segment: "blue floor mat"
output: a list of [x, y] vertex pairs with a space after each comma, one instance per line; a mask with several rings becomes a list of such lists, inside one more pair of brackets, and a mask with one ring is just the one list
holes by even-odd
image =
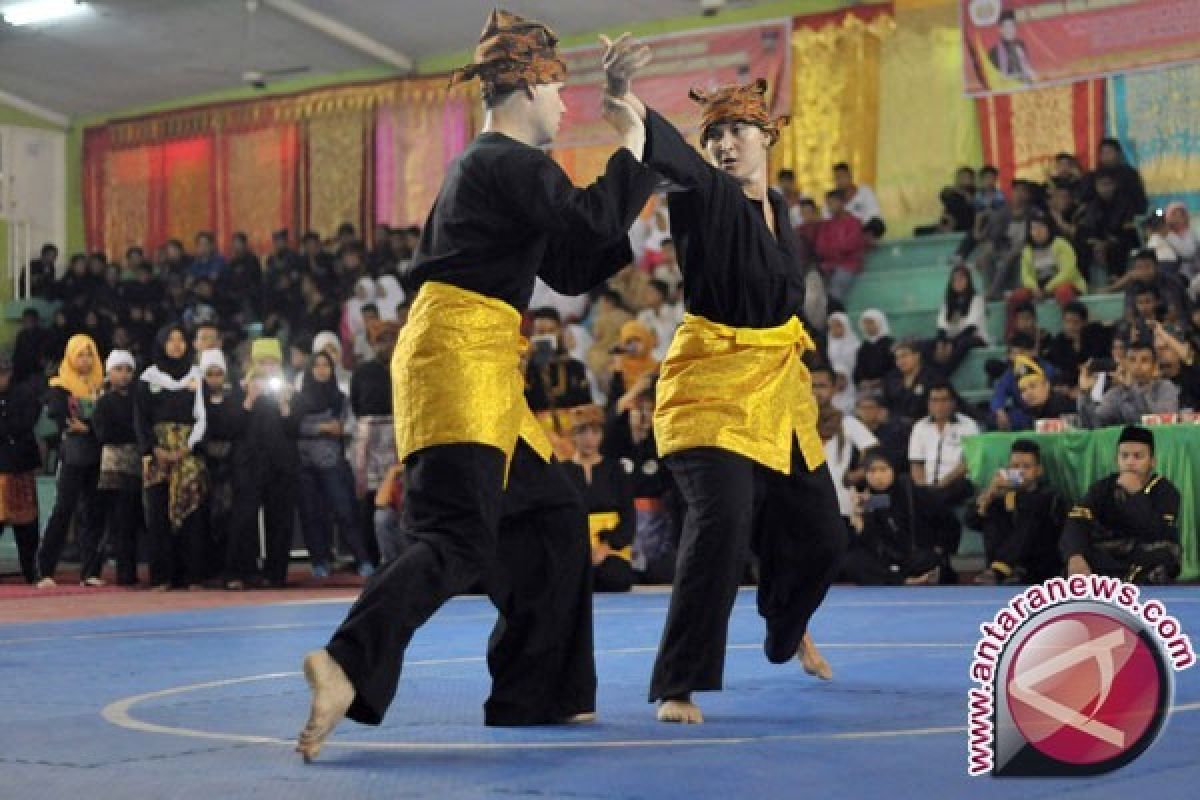
[[[325, 642], [346, 611], [347, 603], [306, 603], [0, 627], [0, 798], [514, 798], [959, 798], [1119, 797], [1194, 798], [1200, 785], [1200, 667], [1176, 675], [1175, 712], [1158, 743], [1132, 765], [1105, 777], [1083, 780], [1007, 780], [967, 778], [965, 725], [968, 666], [979, 629], [1015, 591], [1001, 588], [861, 589], [834, 587], [812, 630], [837, 673], [825, 684], [803, 674], [797, 664], [770, 666], [761, 653], [762, 627], [751, 592], [740, 593], [730, 629], [725, 692], [700, 695], [707, 724], [687, 727], [659, 725], [644, 695], [668, 600], [665, 593], [599, 597], [595, 606], [600, 718], [595, 725], [566, 728], [488, 729], [480, 723], [489, 680], [482, 654], [494, 614], [485, 599], [459, 598], [447, 605], [413, 641], [399, 693], [383, 725], [373, 728], [344, 723], [315, 765], [303, 766], [289, 747], [307, 712], [307, 691], [297, 669], [304, 652]], [[1200, 591], [1181, 587], [1152, 591], [1200, 642]]]

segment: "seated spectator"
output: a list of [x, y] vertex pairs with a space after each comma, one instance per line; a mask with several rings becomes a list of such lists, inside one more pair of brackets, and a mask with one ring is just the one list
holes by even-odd
[[1012, 330], [1009, 338], [1017, 334], [1023, 334], [1029, 337], [1033, 343], [1033, 348], [1038, 357], [1045, 358], [1052, 337], [1046, 329], [1040, 326], [1037, 311], [1037, 306], [1031, 302], [1019, 304], [1013, 309], [1011, 318]]
[[989, 405], [989, 426], [996, 430], [1026, 430], [1032, 428], [1032, 420], [1024, 410], [1019, 387], [1018, 365], [1033, 362], [1052, 383], [1057, 379], [1057, 374], [1047, 360], [1037, 355], [1031, 338], [1026, 333], [1016, 333], [1010, 340], [1006, 365], [993, 390], [993, 395]]
[[1138, 584], [1168, 584], [1179, 575], [1181, 560], [1178, 525], [1180, 494], [1168, 479], [1155, 473], [1154, 434], [1145, 428], [1128, 425], [1120, 436], [1117, 453], [1118, 471], [1092, 484], [1083, 499], [1070, 510], [1059, 547], [1069, 575], [1105, 574]]
[[1128, 254], [1139, 246], [1139, 238], [1134, 222], [1137, 212], [1133, 199], [1118, 192], [1117, 176], [1110, 170], [1101, 168], [1094, 175], [1094, 190], [1085, 200], [1079, 216], [1076, 248], [1080, 261], [1082, 273], [1098, 284], [1105, 275], [1110, 283], [1116, 281], [1126, 270]]
[[828, 283], [829, 297], [843, 306], [856, 279], [862, 273], [868, 241], [861, 222], [845, 208], [843, 191], [835, 189], [826, 194], [826, 205], [828, 218], [823, 221], [817, 232], [815, 246], [817, 260]]
[[986, 165], [978, 172], [978, 185], [972, 200], [973, 219], [971, 227], [967, 229], [966, 235], [951, 258], [951, 263], [956, 265], [963, 263], [965, 258], [971, 254], [985, 235], [993, 214], [1005, 208], [1008, 201], [1002, 190], [998, 188], [999, 172], [994, 166]]
[[1021, 263], [1021, 287], [1013, 291], [1007, 299], [1010, 316], [1015, 308], [1030, 301], [1039, 302], [1048, 297], [1053, 297], [1061, 308], [1075, 300], [1078, 296], [1087, 292], [1087, 284], [1077, 270], [1075, 251], [1067, 240], [1056, 234], [1049, 220], [1044, 215], [1031, 218], [1029, 229], [1029, 239], [1023, 251]]
[[852, 492], [850, 487], [859, 483], [863, 479], [860, 464], [863, 453], [868, 449], [877, 446], [879, 442], [863, 423], [853, 416], [846, 415], [832, 405], [834, 390], [834, 373], [829, 367], [819, 366], [810, 371], [812, 391], [818, 407], [818, 432], [824, 445], [826, 460], [838, 499], [839, 508], [843, 517], [849, 519], [852, 508]]
[[228, 268], [226, 260], [216, 249], [214, 235], [209, 232], [201, 232], [195, 236], [195, 255], [188, 266], [186, 271], [191, 283], [202, 279], [214, 283], [223, 277]]
[[1134, 216], [1145, 214], [1148, 208], [1148, 201], [1142, 177], [1136, 168], [1129, 164], [1119, 141], [1114, 138], [1103, 138], [1099, 144], [1097, 154], [1097, 169], [1083, 180], [1082, 194], [1085, 201], [1101, 193], [1097, 184], [1102, 174], [1113, 176], [1116, 192], [1129, 204]]
[[4, 499], [0, 512], [0, 536], [8, 525], [12, 527], [22, 576], [28, 585], [38, 582], [37, 554], [38, 548], [38, 504], [36, 480], [41, 460], [34, 431], [41, 412], [36, 386], [31, 382], [22, 384], [14, 381], [14, 365], [9, 353], [0, 351], [0, 494]]
[[1104, 357], [1111, 347], [1111, 333], [1103, 324], [1090, 322], [1087, 306], [1077, 301], [1069, 304], [1062, 309], [1062, 331], [1051, 338], [1046, 354], [1046, 360], [1055, 368], [1060, 383], [1072, 389], [1076, 388], [1080, 366], [1090, 358]]
[[528, 364], [525, 370], [525, 395], [530, 408], [534, 413], [572, 408], [590, 403], [592, 399], [585, 366], [580, 362], [570, 358], [563, 343], [561, 318], [556, 310], [548, 307], [532, 311], [533, 325], [529, 348]]
[[346, 396], [338, 387], [334, 361], [326, 351], [320, 350], [312, 356], [300, 390], [292, 399], [291, 413], [297, 427], [299, 464], [299, 481], [302, 530], [315, 578], [327, 578], [330, 574], [333, 552], [332, 523], [336, 523], [341, 540], [349, 549], [354, 559], [358, 575], [369, 578], [374, 572], [374, 565], [362, 536], [362, 527], [355, 508], [354, 477], [346, 460], [343, 440], [349, 419], [350, 405]]
[[799, 204], [804, 198], [797, 184], [794, 170], [784, 168], [777, 171], [777, 182], [774, 187], [782, 196], [789, 210], [789, 218], [793, 227], [799, 224], [799, 217], [798, 208]]
[[636, 523], [633, 493], [626, 474], [617, 460], [605, 457], [601, 452], [604, 427], [604, 412], [598, 405], [586, 405], [571, 411], [574, 457], [563, 466], [571, 480], [580, 491], [588, 514], [588, 525], [591, 538], [594, 589], [598, 592], [624, 592], [630, 589], [633, 581], [632, 552]]
[[239, 325], [261, 317], [263, 279], [262, 266], [259, 257], [250, 248], [247, 234], [238, 231], [232, 235], [230, 257], [226, 271], [217, 277], [215, 295], [217, 299], [218, 311], [223, 318]]
[[879, 443], [876, 449], [886, 455], [890, 464], [896, 469], [908, 473], [907, 451], [912, 427], [892, 415], [883, 401], [882, 395], [877, 391], [868, 391], [858, 394], [856, 401], [856, 417], [876, 439]]
[[621, 413], [629, 408], [639, 393], [649, 387], [657, 377], [659, 362], [653, 357], [654, 333], [642, 323], [635, 320], [626, 323], [621, 327], [617, 354], [614, 360], [608, 398], [609, 414]]
[[1014, 287], [1024, 246], [1028, 239], [1028, 224], [1034, 212], [1034, 187], [1028, 181], [1018, 180], [1013, 182], [1012, 203], [989, 214], [988, 221], [975, 256], [975, 266], [983, 281], [983, 287], [988, 301], [999, 300], [1005, 291]]
[[976, 292], [970, 272], [964, 265], [957, 265], [952, 270], [937, 320], [938, 332], [929, 349], [929, 364], [947, 377], [952, 376], [972, 348], [987, 346], [987, 328], [986, 305], [982, 296]]
[[1167, 238], [1168, 229], [1164, 209], [1158, 208], [1145, 218], [1143, 225], [1146, 250], [1154, 251], [1160, 271], [1165, 275], [1170, 274], [1178, 276], [1180, 265], [1180, 259]]
[[1083, 170], [1076, 155], [1066, 152], [1059, 152], [1055, 157], [1054, 171], [1050, 177], [1051, 186], [1060, 186], [1068, 191], [1073, 200], [1077, 201], [1082, 192]]
[[634, 499], [636, 526], [632, 552], [632, 564], [637, 582], [647, 584], [670, 584], [673, 579], [681, 525], [681, 514], [677, 511], [678, 499], [670, 473], [659, 460], [652, 424], [655, 395], [652, 387], [640, 393], [628, 411], [609, 419], [601, 446], [604, 455], [620, 463], [631, 484]]
[[942, 189], [939, 196], [942, 207], [942, 214], [937, 223], [933, 225], [919, 227], [914, 230], [914, 235], [918, 236], [939, 233], [970, 232], [973, 228], [975, 214], [976, 180], [975, 169], [963, 165], [956, 171], [954, 185]]
[[1167, 315], [1171, 320], [1180, 324], [1186, 324], [1188, 320], [1188, 302], [1186, 298], [1186, 288], [1177, 275], [1173, 280], [1162, 269], [1154, 250], [1147, 248], [1135, 252], [1131, 268], [1105, 289], [1110, 292], [1125, 292], [1125, 318], [1140, 317], [1147, 321], [1158, 313], [1139, 314], [1136, 308], [1138, 294], [1152, 292], [1158, 297], [1154, 305], [1165, 302]]
[[[835, 188], [841, 192], [846, 210], [860, 221], [869, 244], [872, 245], [884, 236], [886, 229], [878, 199], [872, 189], [868, 186], [855, 184], [850, 166], [845, 162], [834, 165], [833, 172]], [[827, 209], [827, 218], [833, 211]]]
[[[27, 289], [27, 296], [48, 298], [58, 277], [57, 272], [57, 259], [60, 251], [54, 244], [46, 243], [41, 249], [39, 258], [31, 260], [29, 266], [29, 285]], [[26, 291], [25, 283], [26, 277], [21, 275], [21, 291]]]
[[817, 235], [823, 221], [821, 213], [816, 204], [811, 198], [803, 198], [798, 205], [799, 220], [795, 226], [798, 243], [803, 252], [800, 257], [801, 262], [806, 265], [815, 260]]
[[1179, 388], [1179, 405], [1181, 409], [1189, 408], [1195, 410], [1200, 410], [1200, 365], [1196, 364], [1194, 347], [1168, 332], [1160, 322], [1155, 325], [1153, 330], [1160, 377], [1173, 383]]
[[[1019, 420], [1023, 423], [1028, 420], [1028, 429], [1036, 428], [1037, 421], [1048, 419], [1060, 419], [1063, 415], [1076, 413], [1076, 402], [1065, 394], [1053, 390], [1050, 381], [1037, 363], [1031, 359], [1021, 357], [1021, 362], [1016, 371], [1018, 375], [1018, 383], [1021, 399]], [[1017, 431], [1026, 428], [1012, 428]]]
[[677, 328], [682, 324], [683, 307], [669, 302], [670, 290], [667, 284], [657, 279], [650, 281], [644, 294], [645, 303], [643, 309], [637, 314], [637, 319], [654, 333], [656, 344], [653, 351], [654, 358], [661, 362], [664, 358]]
[[853, 377], [854, 382], [860, 391], [870, 389], [882, 389], [884, 378], [895, 368], [894, 343], [887, 317], [879, 309], [868, 309], [859, 316], [859, 326], [863, 339], [858, 351]]
[[935, 584], [939, 582], [941, 557], [924, 541], [927, 531], [922, 527], [916, 494], [910, 478], [900, 474], [884, 452], [874, 449], [867, 452], [864, 458], [866, 492], [855, 492], [850, 522], [852, 533], [843, 563], [842, 572], [847, 579], [859, 585], [912, 585]]
[[1179, 412], [1179, 387], [1169, 381], [1157, 377], [1157, 359], [1153, 341], [1142, 340], [1130, 343], [1127, 349], [1124, 362], [1117, 371], [1116, 384], [1107, 390], [1098, 403], [1091, 394], [1097, 379], [1087, 364], [1081, 369], [1079, 380], [1080, 393], [1077, 404], [1082, 425], [1088, 429], [1120, 424], [1138, 425], [1145, 414]]
[[883, 392], [886, 405], [896, 416], [909, 423], [926, 416], [928, 407], [927, 392], [929, 386], [937, 379], [933, 371], [924, 365], [920, 348], [915, 340], [907, 339], [898, 343], [894, 349], [895, 367], [884, 380]]
[[605, 288], [596, 293], [591, 316], [593, 343], [588, 350], [587, 363], [589, 369], [599, 382], [599, 389], [604, 394], [611, 393], [609, 382], [613, 357], [613, 349], [619, 346], [622, 326], [634, 318], [618, 294], [613, 290]]
[[[1188, 209], [1184, 203], [1176, 201], [1167, 206], [1165, 213], [1167, 232], [1165, 238], [1180, 262], [1179, 272], [1192, 285], [1200, 278], [1200, 238], [1193, 229]], [[1191, 293], [1196, 294], [1197, 290], [1193, 288]]]
[[1078, 225], [1080, 209], [1070, 184], [1057, 177], [1050, 185], [1047, 206], [1047, 212], [1055, 230], [1063, 237], [1073, 243], [1077, 241]]
[[929, 541], [942, 560], [941, 566], [947, 580], [954, 583], [949, 557], [957, 552], [961, 535], [961, 525], [957, 517], [958, 511], [974, 492], [968, 477], [962, 446], [963, 438], [980, 433], [979, 428], [973, 419], [957, 411], [957, 398], [952, 387], [943, 380], [930, 384], [928, 399], [929, 414], [914, 424], [910, 439], [908, 456], [914, 485], [928, 490], [922, 504], [930, 535]]
[[854, 375], [859, 351], [861, 347], [861, 341], [851, 328], [849, 317], [843, 312], [837, 312], [829, 315], [827, 327], [826, 352], [829, 364], [834, 372], [843, 375]]
[[1061, 567], [1057, 544], [1065, 517], [1065, 502], [1059, 493], [1044, 483], [1040, 449], [1036, 442], [1019, 438], [1012, 444], [1007, 469], [1001, 469], [968, 509], [965, 520], [968, 526], [983, 531], [987, 568], [975, 578], [974, 583], [982, 585], [1037, 583], [1060, 574]]

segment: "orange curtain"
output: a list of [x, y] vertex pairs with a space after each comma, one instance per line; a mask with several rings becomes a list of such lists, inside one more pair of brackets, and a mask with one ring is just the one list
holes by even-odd
[[246, 232], [252, 248], [261, 253], [270, 250], [271, 233], [283, 227], [295, 231], [301, 223], [297, 206], [297, 175], [299, 136], [296, 124], [287, 124], [229, 134], [221, 137], [219, 144], [219, 183], [220, 193], [218, 235], [221, 242], [227, 241], [234, 232]]

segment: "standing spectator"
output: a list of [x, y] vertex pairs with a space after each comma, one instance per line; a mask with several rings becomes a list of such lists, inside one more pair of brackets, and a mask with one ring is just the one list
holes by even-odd
[[1134, 216], [1144, 215], [1148, 209], [1148, 201], [1142, 177], [1136, 168], [1129, 164], [1119, 141], [1114, 138], [1103, 138], [1099, 145], [1097, 157], [1098, 169], [1084, 180], [1083, 193], [1085, 202], [1099, 193], [1097, 182], [1101, 174], [1108, 173], [1114, 177], [1116, 193], [1129, 203]]
[[78, 539], [80, 547], [81, 585], [100, 586], [98, 548], [100, 536], [96, 491], [100, 457], [100, 449], [91, 424], [96, 402], [103, 384], [103, 371], [96, 345], [87, 335], [77, 334], [69, 339], [57, 375], [50, 380], [46, 403], [48, 417], [56, 423], [61, 438], [55, 505], [46, 526], [38, 553], [39, 588], [55, 587], [54, 575], [72, 517], [79, 511]]
[[844, 518], [849, 518], [852, 510], [852, 487], [862, 480], [861, 455], [868, 449], [876, 446], [880, 443], [858, 418], [844, 414], [832, 405], [835, 378], [832, 369], [821, 366], [811, 370], [812, 391], [818, 407], [818, 433], [822, 439], [826, 459], [837, 495], [840, 512]]
[[22, 313], [20, 330], [17, 335], [12, 355], [13, 367], [12, 383], [18, 384], [33, 376], [40, 376], [44, 375], [47, 340], [47, 331], [42, 328], [40, 314], [36, 308], [26, 308]]
[[1041, 451], [1037, 443], [1027, 439], [1018, 439], [1012, 445], [1007, 468], [998, 471], [988, 486], [968, 509], [966, 521], [969, 526], [983, 531], [986, 562], [989, 566], [974, 579], [978, 585], [1037, 583], [1060, 574], [1061, 566], [1057, 550], [1057, 541], [1065, 519], [1065, 502], [1059, 493], [1042, 481]]
[[1018, 271], [1019, 262], [1028, 237], [1029, 222], [1034, 212], [1034, 186], [1026, 180], [1013, 181], [1011, 204], [988, 215], [988, 223], [975, 258], [975, 265], [983, 280], [988, 302], [1000, 299], [1004, 291], [1012, 288]]
[[241, 231], [233, 234], [231, 241], [231, 255], [227, 269], [217, 276], [214, 293], [217, 309], [223, 319], [240, 325], [252, 320], [260, 319], [262, 310], [263, 272], [259, 257], [250, 248], [247, 235]]
[[1104, 325], [1089, 322], [1089, 313], [1087, 307], [1076, 300], [1062, 309], [1062, 330], [1052, 338], [1047, 349], [1047, 361], [1056, 369], [1061, 383], [1075, 389], [1078, 379], [1079, 367], [1090, 358], [1105, 357], [1110, 349], [1109, 335]]
[[97, 402], [93, 422], [97, 439], [101, 448], [100, 471], [97, 485], [101, 524], [106, 541], [111, 542], [116, 558], [116, 576], [118, 586], [137, 585], [137, 534], [144, 528], [141, 520], [142, 462], [134, 424], [134, 400], [132, 387], [137, 363], [130, 352], [118, 349], [109, 354], [106, 364], [107, 382], [106, 389]]
[[964, 265], [957, 265], [952, 269], [937, 320], [938, 333], [930, 352], [930, 364], [948, 377], [954, 374], [972, 348], [987, 346], [987, 329], [986, 306], [982, 295], [976, 292], [970, 272]]
[[1133, 199], [1118, 192], [1118, 180], [1113, 170], [1101, 169], [1094, 174], [1094, 191], [1085, 201], [1079, 215], [1077, 250], [1080, 255], [1084, 273], [1096, 282], [1098, 273], [1101, 269], [1111, 284], [1125, 273], [1129, 254], [1139, 246], [1139, 239], [1134, 220], [1137, 213]]
[[857, 356], [853, 379], [859, 391], [870, 389], [881, 389], [885, 378], [895, 367], [894, 352], [894, 340], [891, 336], [889, 322], [883, 312], [877, 309], [868, 309], [859, 316], [859, 326], [864, 340], [861, 344]]
[[377, 223], [374, 228], [373, 247], [368, 255], [367, 262], [368, 274], [372, 279], [376, 279], [387, 271], [395, 268], [397, 257], [391, 246], [390, 241], [391, 231], [389, 226], [385, 223]]
[[[390, 364], [400, 327], [396, 322], [375, 321], [368, 330], [375, 358], [358, 364], [351, 377], [350, 406], [356, 421], [351, 450], [351, 462], [355, 480], [355, 495], [359, 498], [362, 530], [369, 549], [374, 540], [376, 499], [375, 495], [390, 468], [396, 464]], [[372, 561], [378, 563], [380, 555], [372, 550]]]
[[941, 567], [948, 577], [953, 575], [948, 558], [957, 551], [961, 534], [961, 525], [957, 517], [958, 511], [974, 491], [967, 477], [967, 470], [963, 455], [963, 438], [980, 433], [975, 420], [958, 412], [956, 406], [957, 400], [953, 389], [947, 382], [937, 382], [930, 385], [928, 396], [928, 416], [915, 423], [911, 436], [908, 453], [914, 484], [927, 490], [923, 504], [933, 547], [942, 558]]
[[921, 351], [915, 340], [907, 339], [898, 343], [894, 349], [895, 367], [886, 377], [883, 388], [885, 403], [894, 414], [903, 420], [910, 423], [927, 415], [927, 390], [936, 378], [932, 371], [924, 365]]
[[846, 209], [843, 191], [834, 189], [826, 194], [827, 219], [823, 221], [816, 234], [816, 253], [820, 266], [828, 281], [830, 298], [844, 305], [854, 283], [863, 270], [868, 241], [861, 222]]
[[1070, 510], [1060, 546], [1068, 575], [1101, 573], [1141, 584], [1168, 584], [1179, 575], [1181, 555], [1177, 522], [1180, 505], [1180, 492], [1168, 479], [1155, 473], [1154, 437], [1152, 432], [1143, 427], [1127, 426], [1119, 438], [1117, 454], [1118, 471], [1094, 483], [1081, 501]]
[[1123, 369], [1118, 371], [1117, 385], [1107, 390], [1098, 403], [1090, 394], [1098, 378], [1085, 365], [1080, 372], [1079, 383], [1080, 393], [1077, 403], [1083, 427], [1095, 428], [1121, 424], [1138, 425], [1145, 414], [1179, 412], [1179, 387], [1171, 382], [1157, 377], [1157, 358], [1153, 340], [1142, 340], [1130, 342], [1127, 349]]
[[13, 360], [7, 352], [0, 351], [0, 535], [7, 526], [12, 526], [22, 575], [29, 585], [38, 582], [37, 554], [38, 548], [38, 507], [36, 479], [41, 459], [34, 431], [41, 411], [34, 384], [16, 382]]
[[851, 537], [843, 564], [843, 573], [851, 582], [861, 585], [921, 585], [939, 582], [941, 557], [923, 541], [927, 535], [921, 522], [917, 494], [908, 476], [897, 473], [896, 467], [882, 450], [872, 449], [864, 457], [866, 492], [854, 492], [850, 517]]
[[243, 407], [241, 394], [229, 380], [230, 374], [224, 355], [220, 349], [207, 349], [200, 352], [199, 371], [203, 380], [202, 388], [206, 422], [204, 436], [199, 446], [209, 477], [208, 521], [213, 549], [212, 572], [219, 575], [227, 590], [242, 591], [253, 574], [257, 536], [249, 537], [250, 532], [237, 528], [235, 515], [236, 461], [246, 427], [247, 413]]
[[263, 512], [266, 546], [263, 574], [266, 584], [274, 588], [286, 586], [290, 544], [292, 539], [299, 466], [295, 435], [295, 424], [291, 416], [292, 391], [284, 376], [281, 347], [277, 339], [261, 338], [253, 341], [251, 348], [251, 367], [246, 378], [243, 408], [248, 414], [246, 430], [235, 460], [236, 481], [239, 488], [234, 509], [236, 534], [253, 539], [258, 528], [259, 510]]
[[627, 477], [618, 460], [606, 457], [601, 453], [604, 425], [604, 412], [598, 405], [586, 405], [571, 410], [574, 453], [571, 461], [564, 464], [565, 472], [581, 493], [588, 515], [594, 590], [600, 592], [624, 592], [630, 589], [633, 581], [632, 552], [635, 530], [634, 497]]
[[228, 265], [224, 257], [217, 251], [213, 234], [206, 231], [195, 235], [195, 255], [187, 270], [190, 284], [200, 280], [206, 280], [213, 284], [225, 275], [228, 269]]
[[199, 589], [207, 577], [210, 563], [204, 509], [208, 496], [209, 483], [205, 462], [192, 451], [204, 437], [205, 411], [200, 377], [184, 327], [175, 323], [162, 328], [157, 336], [154, 363], [142, 373], [134, 398], [134, 422], [143, 465], [144, 508], [151, 547], [150, 580], [158, 592], [175, 586]]
[[39, 257], [31, 261], [29, 266], [28, 279], [23, 274], [21, 278], [22, 291], [26, 290], [25, 281], [30, 281], [27, 290], [28, 296], [37, 297], [48, 297], [57, 279], [57, 260], [59, 253], [58, 248], [49, 242], [42, 246]]
[[379, 564], [381, 568], [399, 556], [414, 541], [413, 536], [402, 529], [400, 522], [403, 506], [404, 468], [402, 464], [395, 464], [388, 470], [375, 495], [374, 527], [379, 555]]
[[870, 187], [863, 185], [856, 185], [850, 166], [843, 161], [833, 167], [834, 187], [841, 192], [846, 210], [857, 218], [861, 223], [870, 245], [884, 237], [886, 229], [878, 199]]
[[1035, 216], [1030, 220], [1028, 241], [1022, 253], [1021, 264], [1021, 286], [1009, 295], [1007, 303], [1010, 315], [1008, 333], [1012, 333], [1011, 316], [1017, 307], [1030, 301], [1038, 302], [1050, 296], [1054, 297], [1061, 308], [1074, 301], [1078, 296], [1087, 292], [1087, 284], [1078, 271], [1075, 250], [1068, 241], [1056, 234], [1049, 220], [1043, 216]]
[[299, 480], [302, 529], [311, 560], [314, 578], [327, 578], [330, 574], [333, 541], [330, 518], [336, 523], [342, 539], [354, 557], [358, 574], [369, 578], [375, 569], [363, 540], [361, 522], [355, 513], [354, 478], [344, 455], [343, 438], [349, 414], [349, 402], [337, 385], [334, 361], [326, 351], [318, 351], [313, 355], [301, 389], [293, 401], [292, 414], [298, 428]]

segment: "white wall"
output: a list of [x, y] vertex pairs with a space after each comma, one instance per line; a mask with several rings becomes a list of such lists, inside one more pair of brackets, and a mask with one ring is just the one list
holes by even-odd
[[15, 223], [29, 223], [29, 257], [36, 255], [43, 243], [54, 243], [60, 247], [59, 269], [65, 263], [67, 190], [66, 185], [66, 137], [64, 132], [0, 124], [0, 217]]

